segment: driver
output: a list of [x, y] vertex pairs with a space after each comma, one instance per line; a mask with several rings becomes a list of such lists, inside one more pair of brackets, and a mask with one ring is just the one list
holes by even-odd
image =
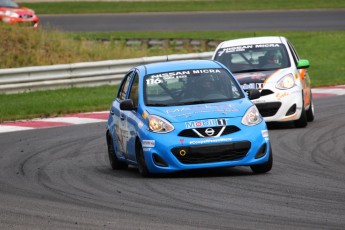
[[267, 62], [266, 64], [278, 64], [280, 63], [280, 59], [275, 51], [268, 51], [265, 55]]
[[215, 85], [214, 79], [210, 76], [207, 76], [200, 79], [200, 83], [199, 94], [201, 97], [202, 98], [206, 97], [211, 94], [217, 93], [217, 89]]

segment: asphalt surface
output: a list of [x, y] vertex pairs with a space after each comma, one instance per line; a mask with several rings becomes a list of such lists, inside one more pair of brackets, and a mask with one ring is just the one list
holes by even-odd
[[112, 171], [107, 161], [105, 135], [105, 123], [100, 123], [6, 133], [0, 134], [0, 229], [165, 229], [344, 229], [345, 223], [345, 96], [315, 98], [316, 119], [305, 128], [299, 129], [292, 128], [288, 125], [270, 125], [269, 132], [274, 154], [274, 165], [271, 172], [263, 175], [253, 175], [248, 167], [240, 167], [173, 174], [151, 178], [142, 178], [134, 167], [124, 171]]
[[345, 30], [345, 9], [338, 10], [297, 10], [275, 11], [259, 11], [229, 12], [199, 12], [177, 13], [143, 13], [121, 14], [103, 14], [81, 15], [39, 15], [41, 22], [42, 28], [52, 28], [65, 31], [78, 32], [96, 32], [119, 31], [163, 31], [248, 31], [277, 30], [314, 31], [315, 30]]

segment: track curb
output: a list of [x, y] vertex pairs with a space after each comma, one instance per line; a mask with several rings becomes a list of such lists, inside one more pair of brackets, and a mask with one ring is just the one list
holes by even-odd
[[[64, 115], [59, 117], [41, 118], [34, 119], [30, 120], [24, 120], [12, 121], [0, 123], [0, 134], [3, 133], [18, 131], [47, 128], [67, 126], [82, 124], [94, 123], [101, 122], [106, 122], [108, 118], [109, 112], [107, 111], [100, 111], [102, 112], [97, 112], [81, 113]], [[340, 96], [345, 95], [345, 85], [338, 85], [340, 86], [321, 87], [312, 89], [313, 98]]]

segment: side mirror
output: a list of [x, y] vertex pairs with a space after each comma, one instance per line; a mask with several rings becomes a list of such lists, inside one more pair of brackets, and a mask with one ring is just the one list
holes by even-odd
[[297, 64], [297, 69], [308, 68], [309, 68], [310, 65], [309, 60], [304, 59], [300, 59]]
[[125, 99], [127, 100], [122, 100], [124, 101], [120, 102], [120, 110], [124, 110], [127, 111], [134, 110], [137, 108], [135, 107], [132, 99]]
[[247, 93], [249, 99], [252, 100], [257, 99], [261, 97], [261, 95], [259, 91], [260, 90], [254, 89], [248, 89], [244, 91]]

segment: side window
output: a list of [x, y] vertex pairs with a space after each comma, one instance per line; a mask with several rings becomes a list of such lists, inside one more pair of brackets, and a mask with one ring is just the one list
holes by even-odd
[[122, 100], [126, 99], [127, 92], [129, 87], [129, 82], [130, 84], [133, 74], [133, 72], [129, 72], [124, 78], [124, 80], [123, 80], [119, 90], [118, 92], [117, 99], [118, 97], [121, 101]]
[[296, 66], [299, 59], [298, 55], [292, 44], [289, 42], [288, 43], [290, 51], [292, 54], [295, 64]]
[[134, 74], [133, 75], [133, 82], [130, 90], [129, 99], [132, 99], [135, 107], [139, 106], [138, 105], [138, 98], [139, 92], [138, 94], [139, 86], [139, 78], [137, 73], [136, 73]]

